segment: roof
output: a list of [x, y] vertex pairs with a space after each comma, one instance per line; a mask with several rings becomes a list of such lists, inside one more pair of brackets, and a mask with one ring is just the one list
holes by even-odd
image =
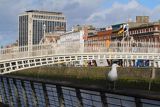
[[44, 13], [55, 14], [59, 15], [57, 14], [62, 14], [62, 12], [56, 12], [46, 11], [34, 10], [29, 10], [24, 12], [31, 12]]
[[151, 26], [156, 26], [160, 25], [159, 23], [153, 23], [155, 22], [151, 23], [143, 23], [143, 24], [131, 27], [129, 28], [131, 29], [144, 28], [153, 27]]

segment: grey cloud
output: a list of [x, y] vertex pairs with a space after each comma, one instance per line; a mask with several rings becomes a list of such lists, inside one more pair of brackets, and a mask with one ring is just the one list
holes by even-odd
[[[23, 12], [30, 9], [44, 10], [53, 11], [60, 11], [64, 13], [66, 15], [69, 29], [70, 28], [76, 24], [93, 24], [97, 26], [105, 26], [110, 24], [123, 22], [127, 20], [128, 16], [129, 17], [133, 19], [136, 15], [151, 15], [153, 19], [157, 19], [157, 16], [160, 16], [159, 14], [160, 10], [160, 6], [157, 6], [155, 9], [151, 10], [145, 7], [144, 7], [135, 0], [131, 0], [128, 4], [124, 4], [117, 2], [113, 3], [112, 7], [110, 8], [107, 7], [101, 8], [101, 4], [106, 3], [106, 0], [0, 0], [0, 8], [1, 12], [0, 21], [0, 32], [10, 37], [10, 38], [4, 36], [4, 40], [12, 41], [7, 39], [9, 39], [13, 37], [14, 41], [18, 36], [18, 15]], [[0, 40], [0, 42], [4, 42], [2, 41]]]
[[[85, 20], [91, 15], [89, 14], [93, 14], [95, 10], [101, 6], [101, 4], [106, 0], [0, 0], [0, 8], [1, 12], [0, 21], [0, 32], [4, 34], [2, 35], [6, 35], [8, 36], [4, 36], [4, 40], [6, 40], [5, 43], [12, 41], [14, 41], [10, 39], [14, 39], [18, 37], [18, 16], [21, 12], [22, 13], [27, 10], [33, 9], [42, 10], [55, 11], [59, 11], [63, 12], [66, 16], [68, 21], [68, 27], [70, 28], [75, 24], [85, 24], [86, 22]], [[2, 41], [0, 40], [1, 43], [5, 42], [3, 41]]]

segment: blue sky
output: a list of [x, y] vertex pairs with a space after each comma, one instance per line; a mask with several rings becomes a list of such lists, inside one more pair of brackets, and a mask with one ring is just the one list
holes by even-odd
[[66, 15], [68, 28], [69, 30], [73, 25], [82, 24], [92, 24], [98, 27], [108, 26], [109, 25], [124, 22], [128, 20], [129, 19], [133, 21], [135, 21], [135, 16], [138, 15], [145, 15], [150, 16], [150, 20], [152, 21], [156, 21], [160, 19], [160, 0], [0, 0], [0, 30], [0, 45], [4, 45], [15, 42], [18, 37], [18, 15], [22, 13], [27, 10], [34, 9], [39, 10], [58, 11], [62, 12]]
[[[160, 0], [135, 0], [138, 2], [142, 5], [151, 9], [155, 8], [157, 5], [160, 5]], [[106, 8], [106, 6], [109, 7], [111, 7], [114, 2], [124, 3], [125, 4], [129, 2], [130, 1], [132, 0], [106, 0], [104, 4], [103, 5], [104, 8]]]
[[151, 9], [155, 8], [156, 6], [160, 5], [160, 0], [139, 0], [138, 2], [143, 5]]

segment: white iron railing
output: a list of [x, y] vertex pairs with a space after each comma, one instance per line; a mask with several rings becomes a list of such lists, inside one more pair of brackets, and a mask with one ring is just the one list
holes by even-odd
[[90, 44], [89, 43], [81, 44], [59, 45], [51, 44], [33, 45], [33, 46], [28, 48], [28, 46], [18, 47], [12, 48], [0, 49], [0, 61], [4, 60], [15, 59], [23, 58], [36, 57], [51, 55], [63, 55], [75, 53], [75, 54], [78, 53], [102, 53], [106, 52], [107, 53], [111, 53], [115, 52], [124, 54], [127, 53], [153, 53], [157, 54], [160, 53], [160, 43], [150, 42], [126, 42], [112, 41], [109, 46], [106, 46], [105, 42], [97, 42]]

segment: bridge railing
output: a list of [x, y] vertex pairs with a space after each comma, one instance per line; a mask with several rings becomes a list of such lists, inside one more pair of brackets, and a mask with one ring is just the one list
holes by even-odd
[[34, 45], [31, 47], [25, 46], [21, 47], [9, 48], [4, 49], [0, 49], [0, 60], [4, 60], [20, 58], [31, 57], [38, 57], [50, 55], [62, 55], [74, 53], [95, 53], [93, 52], [99, 53], [97, 52], [102, 53], [107, 52], [105, 53], [113, 52], [130, 53], [156, 53], [156, 54], [160, 53], [160, 43], [144, 42], [124, 42], [114, 41], [116, 42], [111, 42], [109, 46], [106, 46], [105, 43], [95, 43], [91, 45], [89, 44], [73, 44], [67, 45], [63, 44], [63, 45], [54, 44], [50, 44]]

